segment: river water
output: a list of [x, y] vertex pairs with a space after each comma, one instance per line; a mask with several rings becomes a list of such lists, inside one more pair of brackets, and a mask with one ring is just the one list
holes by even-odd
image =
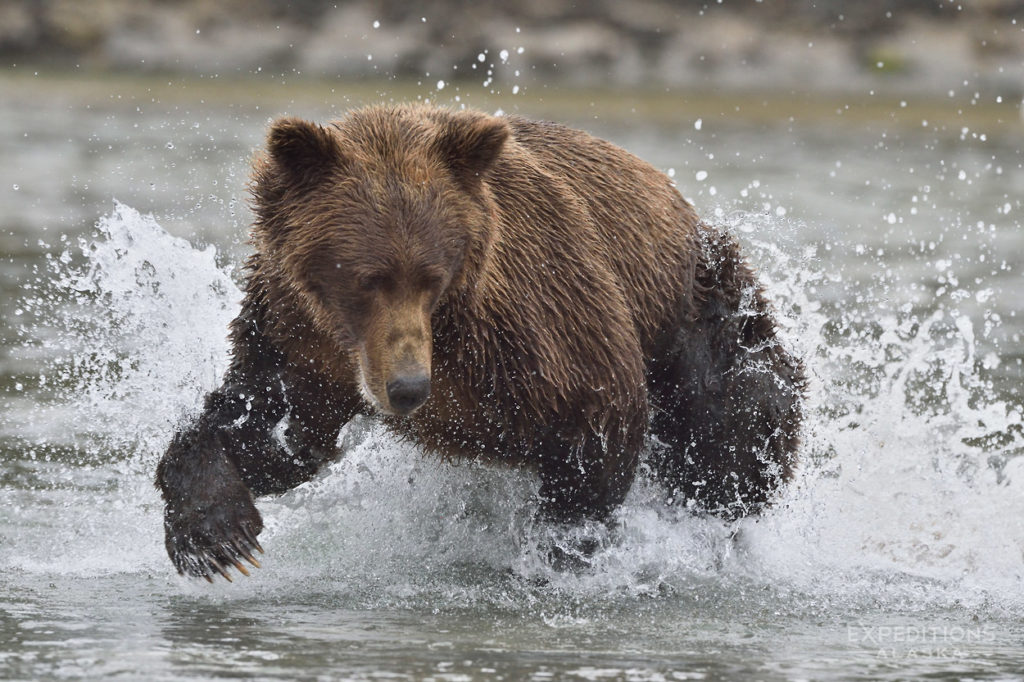
[[248, 214], [245, 200], [246, 167], [270, 116], [286, 112], [324, 120], [357, 103], [428, 96], [427, 88], [275, 82], [240, 84], [155, 77], [137, 80], [11, 73], [0, 79], [0, 313], [0, 678], [9, 679], [509, 679], [1023, 679], [1024, 662], [1024, 471], [1021, 394], [1024, 273], [1024, 124], [1015, 105], [991, 102], [828, 101], [704, 95], [540, 92], [498, 97], [480, 89], [446, 90], [435, 98], [559, 119], [607, 137], [669, 172], [704, 216], [736, 232], [775, 299], [788, 343], [805, 358], [812, 379], [801, 470], [779, 505], [762, 517], [730, 525], [666, 508], [653, 484], [641, 478], [620, 513], [621, 533], [597, 552], [590, 572], [559, 574], [537, 560], [530, 522], [535, 481], [521, 473], [435, 462], [365, 422], [342, 433], [349, 453], [318, 479], [283, 496], [258, 502], [265, 521], [263, 568], [248, 579], [210, 585], [177, 577], [163, 550], [160, 500], [150, 481], [176, 422], [196, 410], [227, 364], [226, 325], [236, 312]]

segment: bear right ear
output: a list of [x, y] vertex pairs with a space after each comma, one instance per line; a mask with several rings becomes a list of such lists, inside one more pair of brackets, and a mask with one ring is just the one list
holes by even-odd
[[443, 124], [435, 143], [435, 148], [458, 180], [468, 187], [476, 186], [496, 161], [511, 133], [506, 121], [501, 118], [477, 112], [458, 112]]
[[315, 182], [321, 179], [341, 158], [340, 148], [334, 136], [320, 125], [292, 117], [285, 117], [277, 120], [273, 123], [268, 134], [267, 143], [268, 155], [279, 171], [297, 182]]

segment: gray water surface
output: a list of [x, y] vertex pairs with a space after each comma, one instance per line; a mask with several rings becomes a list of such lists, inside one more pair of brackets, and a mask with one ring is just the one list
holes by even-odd
[[[670, 173], [705, 217], [733, 229], [759, 268], [781, 314], [786, 341], [806, 358], [812, 377], [800, 475], [777, 507], [763, 518], [729, 525], [664, 506], [655, 485], [641, 478], [620, 513], [621, 531], [595, 555], [593, 571], [559, 575], [537, 559], [531, 516], [535, 481], [525, 473], [435, 462], [366, 422], [342, 434], [349, 453], [317, 480], [259, 505], [265, 518], [263, 567], [250, 578], [212, 585], [179, 579], [163, 552], [160, 501], [151, 483], [153, 469], [178, 420], [195, 411], [227, 363], [226, 325], [237, 310], [239, 265], [246, 252], [246, 168], [271, 116], [286, 112], [323, 120], [376, 97], [373, 88], [315, 84], [281, 85], [10, 76], [0, 81], [0, 291], [0, 677], [7, 679], [536, 679], [1021, 679], [1024, 674], [1024, 472], [1021, 395], [1024, 126], [1016, 108], [917, 103], [815, 105], [813, 116], [786, 102], [708, 97], [572, 93], [495, 101], [478, 92], [470, 103], [562, 120], [608, 138]], [[416, 98], [418, 89], [394, 85], [382, 97]]]

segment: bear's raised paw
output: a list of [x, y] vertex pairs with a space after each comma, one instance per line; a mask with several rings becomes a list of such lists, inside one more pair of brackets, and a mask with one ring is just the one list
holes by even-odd
[[231, 583], [230, 566], [248, 577], [249, 573], [242, 560], [259, 569], [260, 563], [253, 557], [254, 552], [264, 553], [256, 538], [263, 528], [261, 516], [247, 495], [244, 499], [223, 500], [205, 508], [198, 506], [182, 510], [168, 506], [165, 512], [166, 549], [179, 574], [203, 578], [212, 583], [214, 575], [219, 574]]

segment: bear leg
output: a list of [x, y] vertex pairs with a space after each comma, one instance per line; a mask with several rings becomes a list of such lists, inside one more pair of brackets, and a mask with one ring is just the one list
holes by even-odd
[[692, 381], [683, 381], [669, 399], [675, 403], [655, 417], [652, 431], [661, 443], [655, 448], [654, 467], [676, 501], [695, 505], [700, 510], [728, 518], [735, 518], [759, 512], [770, 502], [776, 490], [790, 479], [795, 460], [799, 422], [798, 388], [787, 373], [771, 366], [776, 363], [785, 365], [784, 358], [769, 353], [758, 362], [752, 362], [720, 381], [698, 386]]
[[[538, 472], [541, 481], [539, 514], [544, 521], [576, 525], [586, 520], [605, 521], [625, 498], [634, 480], [643, 440], [643, 430], [621, 428], [616, 430], [619, 435], [602, 434], [591, 431], [574, 441], [569, 440], [554, 430], [552, 436], [543, 440], [539, 448]], [[564, 433], [571, 433], [572, 429], [567, 427]]]
[[323, 466], [338, 458], [337, 441], [342, 426], [354, 417], [362, 401], [356, 392], [306, 373], [300, 373], [286, 369], [282, 374], [281, 383], [283, 387], [287, 418], [283, 442], [272, 433], [276, 425], [263, 425], [259, 432], [250, 432], [244, 439], [246, 446], [235, 449], [232, 454], [244, 481], [255, 496], [281, 494], [315, 477]]
[[798, 442], [804, 379], [802, 365], [779, 344], [770, 308], [752, 272], [739, 255], [738, 245], [727, 236], [707, 230], [703, 258], [697, 274], [701, 294], [697, 319], [685, 321], [674, 334], [667, 353], [654, 369], [648, 382], [653, 414], [651, 430], [657, 441], [653, 454], [653, 467], [675, 500], [730, 519], [758, 512], [770, 503], [776, 490], [791, 478]]
[[[286, 369], [285, 359], [258, 330], [257, 317], [248, 303], [235, 323], [235, 357], [222, 386], [206, 397], [202, 413], [175, 435], [157, 469], [156, 481], [165, 502], [166, 548], [179, 573], [210, 579], [216, 572], [229, 579], [226, 568], [231, 565], [244, 572], [239, 559], [253, 561], [252, 550], [261, 551], [256, 539], [263, 526], [252, 496], [284, 492], [312, 478], [323, 464], [336, 456], [334, 445], [343, 422], [352, 417], [359, 398], [354, 391], [344, 391], [332, 384], [324, 386], [314, 377]], [[286, 413], [290, 417], [284, 445], [274, 432]]]
[[[537, 519], [545, 525], [538, 548], [550, 566], [557, 571], [580, 572], [591, 567], [590, 558], [608, 538], [599, 526], [615, 531], [612, 514], [625, 498], [634, 480], [643, 440], [642, 436], [614, 443], [598, 434], [590, 433], [579, 442], [570, 443], [558, 438], [549, 439], [543, 448], [538, 470], [541, 481]], [[596, 528], [587, 522], [598, 522]]]

